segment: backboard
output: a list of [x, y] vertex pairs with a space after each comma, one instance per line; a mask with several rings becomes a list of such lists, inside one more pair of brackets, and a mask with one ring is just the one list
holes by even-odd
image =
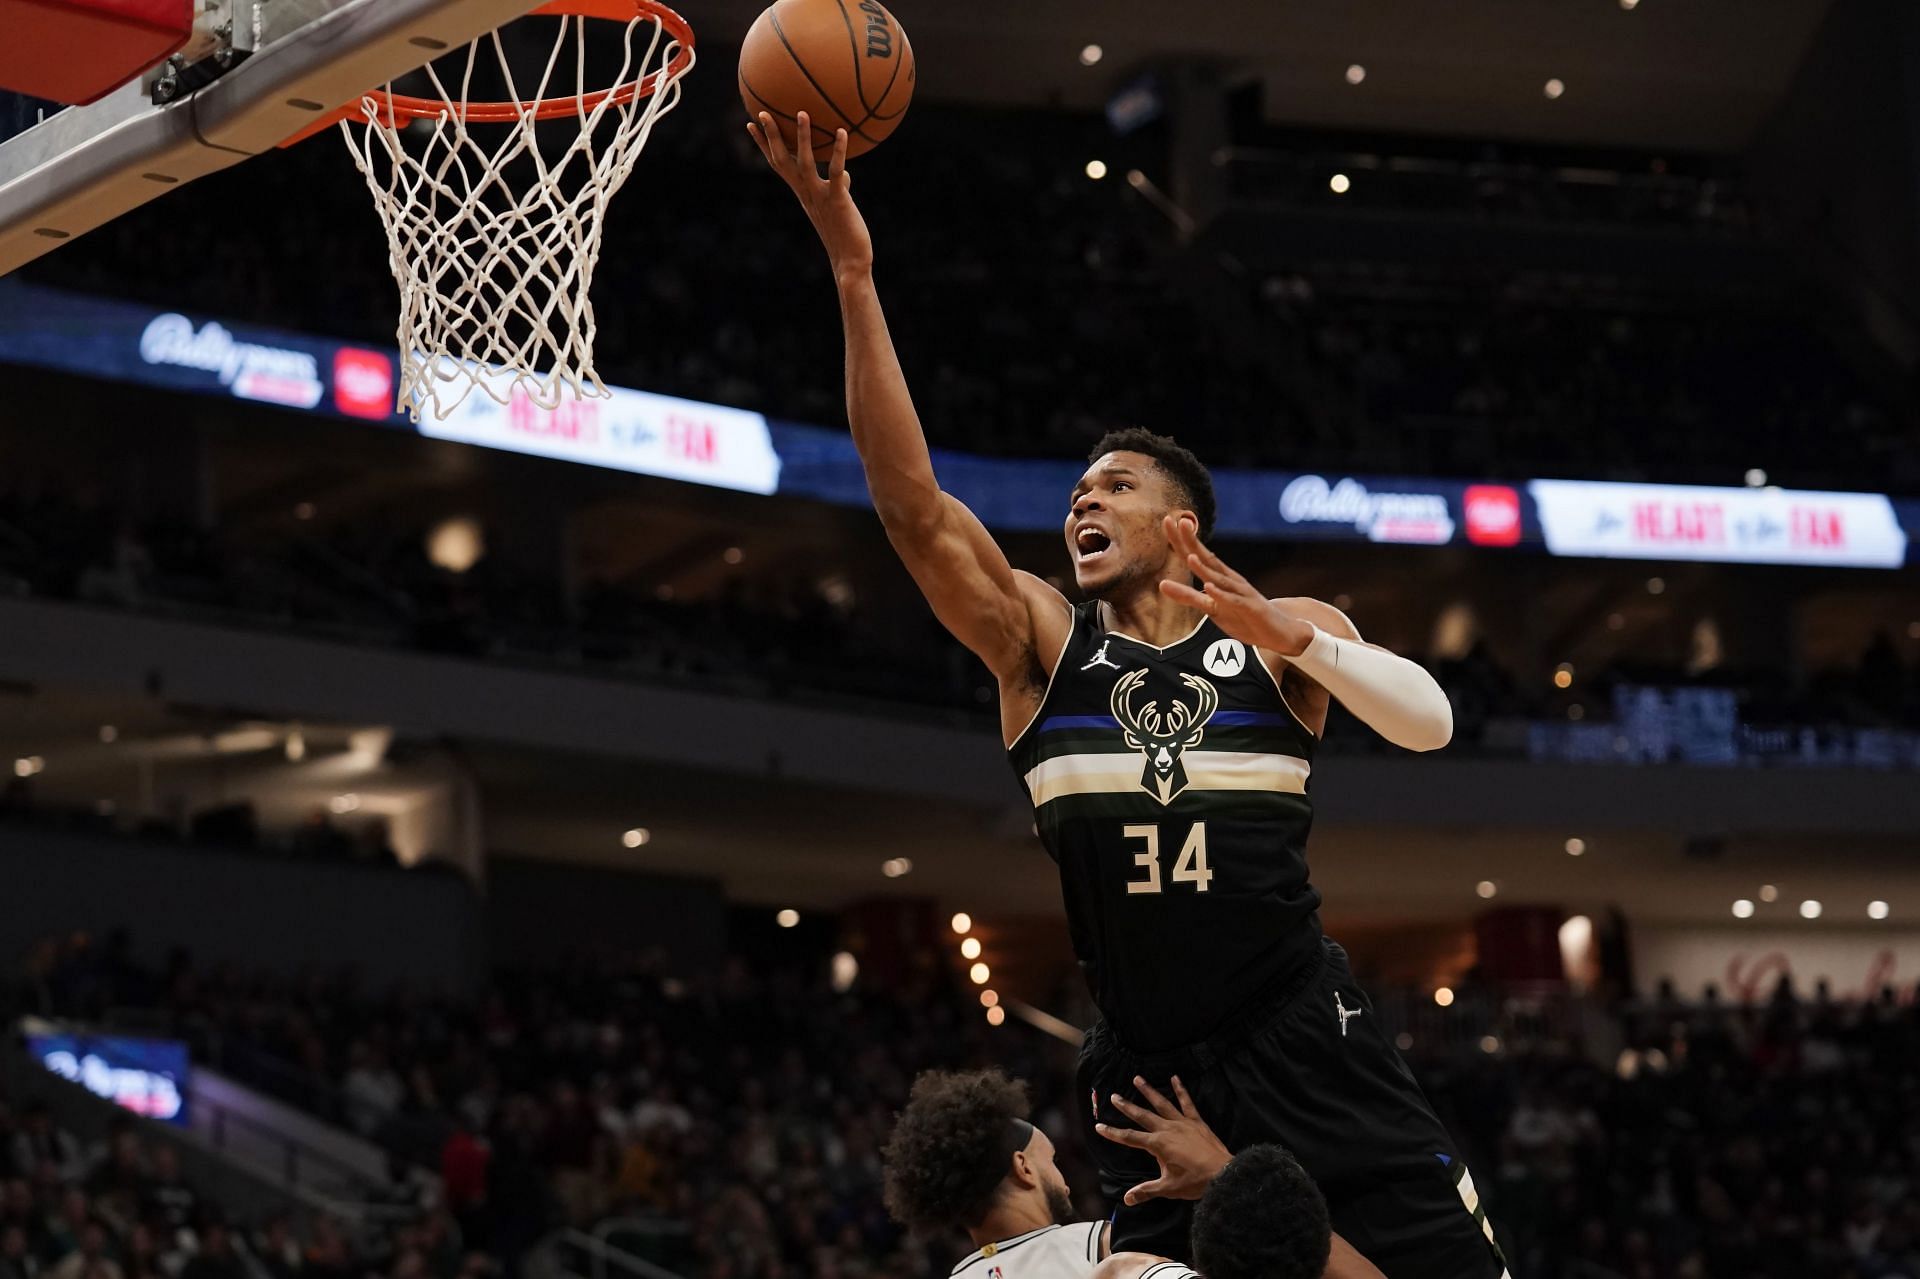
[[90, 105], [56, 110], [32, 127], [0, 143], [0, 276], [180, 185], [272, 149], [360, 95], [533, 10], [541, 0], [197, 0], [196, 38], [185, 51]]

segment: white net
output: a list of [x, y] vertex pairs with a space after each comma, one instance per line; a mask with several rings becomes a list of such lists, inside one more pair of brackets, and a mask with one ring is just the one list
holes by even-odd
[[[618, 74], [598, 81], [614, 90], [587, 88], [590, 27], [601, 37], [593, 51], [597, 62], [618, 28], [588, 17], [564, 17], [529, 95], [518, 91], [514, 64], [528, 68], [520, 22], [506, 42], [498, 29], [468, 46], [454, 91], [433, 64], [422, 69], [436, 97], [399, 97], [391, 85], [362, 99], [361, 118], [340, 125], [386, 228], [390, 266], [400, 290], [398, 406], [418, 421], [423, 410], [445, 419], [477, 389], [506, 406], [519, 394], [550, 410], [566, 398], [608, 394], [592, 363], [596, 326], [590, 294], [609, 202], [630, 175], [655, 123], [676, 105], [693, 52], [648, 5], [636, 5], [622, 37]], [[502, 104], [475, 104], [470, 92], [497, 88]]]

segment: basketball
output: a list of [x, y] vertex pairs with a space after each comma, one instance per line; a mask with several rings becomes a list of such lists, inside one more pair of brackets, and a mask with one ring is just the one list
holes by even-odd
[[835, 129], [848, 130], [848, 157], [861, 155], [888, 139], [906, 113], [914, 89], [915, 61], [906, 33], [879, 0], [778, 0], [758, 16], [743, 42], [739, 65], [739, 88], [750, 119], [765, 111], [776, 119], [789, 149], [796, 146], [797, 115], [804, 110], [810, 116], [816, 157], [825, 161], [833, 146]]

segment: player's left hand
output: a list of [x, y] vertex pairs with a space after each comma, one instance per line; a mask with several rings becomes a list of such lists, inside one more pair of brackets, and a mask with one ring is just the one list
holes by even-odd
[[1233, 1156], [1200, 1115], [1178, 1075], [1171, 1082], [1179, 1103], [1177, 1107], [1143, 1078], [1136, 1077], [1133, 1084], [1152, 1109], [1137, 1105], [1116, 1094], [1112, 1096], [1112, 1104], [1139, 1127], [1131, 1129], [1096, 1124], [1096, 1131], [1106, 1139], [1152, 1154], [1160, 1167], [1160, 1176], [1129, 1189], [1123, 1200], [1131, 1207], [1155, 1198], [1197, 1200]]
[[1313, 624], [1283, 613], [1275, 604], [1200, 542], [1192, 518], [1168, 515], [1163, 522], [1173, 548], [1183, 553], [1191, 572], [1202, 581], [1201, 589], [1168, 579], [1158, 583], [1163, 596], [1208, 614], [1226, 634], [1247, 644], [1291, 657], [1303, 652], [1314, 636]]

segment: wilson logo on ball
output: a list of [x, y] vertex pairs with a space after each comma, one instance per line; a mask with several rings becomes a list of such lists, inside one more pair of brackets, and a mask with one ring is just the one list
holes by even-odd
[[866, 57], [892, 57], [892, 35], [886, 10], [875, 0], [863, 0], [859, 7], [867, 16], [866, 39]]

